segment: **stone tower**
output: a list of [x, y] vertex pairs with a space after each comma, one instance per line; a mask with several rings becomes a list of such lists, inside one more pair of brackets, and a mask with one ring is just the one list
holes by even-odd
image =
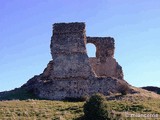
[[72, 23], [68, 24], [64, 23], [60, 23], [58, 24], [54, 24], [53, 31], [53, 35], [51, 41], [51, 52], [53, 60], [53, 70], [51, 73], [52, 79], [59, 78], [57, 79], [74, 78], [82, 78], [86, 79], [91, 76], [93, 76], [93, 72], [89, 64], [89, 60], [86, 51], [86, 43], [85, 24], [83, 23]]
[[[123, 80], [123, 74], [122, 67], [118, 64], [114, 58], [114, 50], [115, 48], [114, 43], [114, 39], [110, 37], [86, 37], [85, 28], [85, 23], [81, 22], [82, 23], [57, 23], [53, 25], [53, 34], [51, 38], [51, 44], [50, 44], [52, 59], [44, 70], [42, 74], [33, 77], [25, 84], [21, 87], [29, 91], [31, 91], [37, 96], [41, 98], [61, 100], [67, 98], [71, 97], [77, 98], [85, 96], [91, 96], [92, 94], [99, 93], [106, 95], [113, 93], [117, 93], [120, 91], [121, 85], [130, 86], [127, 82]], [[86, 43], [93, 43], [96, 47], [96, 57], [92, 58], [89, 58], [86, 51]]]

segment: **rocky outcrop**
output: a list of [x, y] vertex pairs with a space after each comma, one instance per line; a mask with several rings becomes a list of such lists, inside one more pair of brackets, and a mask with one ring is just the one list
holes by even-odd
[[[118, 93], [123, 86], [127, 86], [129, 92], [132, 92], [132, 90], [127, 82], [123, 80], [123, 73], [122, 68], [113, 57], [114, 57], [114, 50], [115, 48], [114, 43], [114, 39], [110, 37], [86, 37], [85, 28], [85, 23], [57, 23], [53, 25], [53, 34], [51, 40], [51, 46], [50, 44], [52, 59], [48, 64], [43, 73], [30, 79], [27, 83], [21, 87], [33, 93], [37, 96], [41, 98], [61, 100], [70, 97], [74, 97], [74, 98], [86, 96], [90, 96], [95, 93], [99, 92], [105, 95], [108, 95], [112, 93]], [[97, 49], [95, 58], [89, 58], [86, 51], [86, 43], [92, 43], [96, 45]]]

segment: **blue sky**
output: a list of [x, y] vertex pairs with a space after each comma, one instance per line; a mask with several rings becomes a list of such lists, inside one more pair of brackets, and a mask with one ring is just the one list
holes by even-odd
[[[52, 24], [59, 22], [86, 22], [86, 34], [89, 36], [109, 36], [114, 37], [116, 46], [115, 54], [115, 58], [123, 68], [125, 78], [131, 85], [139, 87], [152, 85], [160, 87], [160, 47], [160, 0], [87, 0], [0, 0], [0, 71], [0, 91], [9, 90], [18, 87], [27, 82], [27, 80], [38, 74], [42, 73], [47, 64], [51, 60], [50, 49], [50, 43], [52, 32]], [[92, 56], [94, 52], [91, 46], [88, 54]]]

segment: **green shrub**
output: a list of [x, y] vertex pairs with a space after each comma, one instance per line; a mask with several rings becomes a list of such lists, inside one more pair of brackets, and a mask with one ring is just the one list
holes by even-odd
[[99, 94], [94, 94], [96, 95], [91, 96], [89, 100], [84, 104], [84, 114], [85, 120], [110, 120], [109, 116], [108, 118], [108, 113], [106, 105], [104, 103], [105, 99], [103, 95]]

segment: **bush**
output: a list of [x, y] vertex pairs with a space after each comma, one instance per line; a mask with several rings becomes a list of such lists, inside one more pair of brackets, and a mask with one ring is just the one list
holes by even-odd
[[99, 94], [94, 94], [96, 95], [91, 96], [89, 100], [84, 104], [84, 114], [85, 120], [110, 120], [108, 113], [107, 108], [104, 103], [105, 99], [103, 95]]

